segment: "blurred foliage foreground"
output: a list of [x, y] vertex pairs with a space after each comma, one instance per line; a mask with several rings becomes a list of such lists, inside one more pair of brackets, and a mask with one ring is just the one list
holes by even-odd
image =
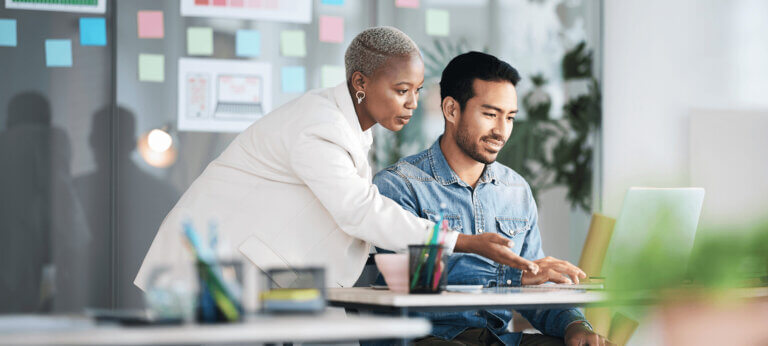
[[603, 272], [606, 277], [605, 285], [612, 305], [634, 306], [640, 309], [648, 303], [657, 304], [673, 304], [687, 301], [704, 302], [730, 302], [744, 299], [743, 288], [768, 287], [768, 221], [745, 227], [724, 228], [700, 227], [691, 251], [671, 240], [676, 232], [675, 223], [668, 218], [659, 220], [644, 243], [627, 243], [617, 247], [616, 253], [621, 254], [606, 261]]

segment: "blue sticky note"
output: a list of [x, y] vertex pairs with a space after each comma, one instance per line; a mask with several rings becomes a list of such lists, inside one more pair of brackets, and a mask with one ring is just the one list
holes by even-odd
[[72, 57], [71, 40], [55, 39], [45, 39], [46, 59], [46, 66], [51, 67], [72, 67]]
[[259, 31], [255, 30], [238, 30], [236, 34], [236, 55], [243, 57], [258, 57], [260, 54], [260, 35]]
[[80, 18], [80, 44], [83, 46], [106, 46], [107, 42], [106, 26], [106, 22], [104, 18]]
[[340, 6], [344, 4], [344, 0], [322, 0], [322, 4], [327, 5], [333, 5]]
[[282, 91], [285, 93], [303, 93], [306, 89], [305, 76], [306, 74], [304, 66], [291, 66], [289, 67], [282, 67]]
[[17, 46], [17, 24], [15, 19], [0, 19], [0, 46], [8, 46], [13, 47]]

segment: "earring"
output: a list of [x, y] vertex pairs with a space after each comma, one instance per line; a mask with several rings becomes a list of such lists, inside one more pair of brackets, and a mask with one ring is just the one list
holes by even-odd
[[355, 95], [356, 95], [358, 105], [359, 104], [363, 101], [362, 100], [366, 97], [366, 95], [364, 91], [357, 91]]

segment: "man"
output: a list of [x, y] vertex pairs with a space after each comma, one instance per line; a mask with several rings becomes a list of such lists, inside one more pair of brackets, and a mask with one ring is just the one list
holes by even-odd
[[[500, 265], [474, 254], [454, 254], [448, 259], [448, 284], [482, 284], [488, 286], [515, 286], [548, 282], [573, 283], [586, 276], [580, 269], [568, 262], [544, 256], [537, 221], [537, 209], [529, 186], [523, 178], [511, 169], [494, 161], [511, 133], [518, 108], [515, 87], [520, 78], [516, 70], [508, 64], [484, 53], [472, 52], [455, 57], [444, 70], [440, 84], [445, 128], [443, 135], [427, 150], [404, 159], [377, 174], [374, 181], [382, 194], [393, 199], [406, 209], [423, 218], [433, 219], [440, 211], [440, 203], [447, 203], [444, 215], [451, 229], [467, 234], [498, 233], [511, 240], [514, 251], [540, 266], [537, 274]], [[581, 312], [575, 309], [550, 309], [546, 310], [524, 310], [518, 311], [545, 335], [523, 335], [506, 331], [512, 316], [512, 311], [484, 311], [444, 314], [426, 314], [433, 322], [432, 336], [421, 340], [416, 344], [496, 344], [529, 345], [534, 344], [605, 345], [604, 339], [593, 332]]]

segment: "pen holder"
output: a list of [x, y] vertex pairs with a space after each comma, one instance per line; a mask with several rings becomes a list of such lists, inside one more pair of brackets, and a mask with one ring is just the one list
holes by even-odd
[[409, 293], [439, 293], [445, 290], [446, 282], [446, 275], [444, 255], [446, 249], [441, 245], [409, 245]]
[[200, 323], [217, 323], [242, 321], [244, 312], [242, 301], [242, 288], [243, 276], [242, 263], [238, 261], [214, 261], [210, 262], [196, 261], [198, 284], [198, 302], [196, 312], [196, 320]]
[[325, 285], [326, 287], [324, 269], [319, 267], [305, 267], [303, 268], [270, 269], [265, 272], [261, 281], [262, 285], [260, 296], [261, 309], [263, 313], [318, 313], [324, 311], [326, 304]]

